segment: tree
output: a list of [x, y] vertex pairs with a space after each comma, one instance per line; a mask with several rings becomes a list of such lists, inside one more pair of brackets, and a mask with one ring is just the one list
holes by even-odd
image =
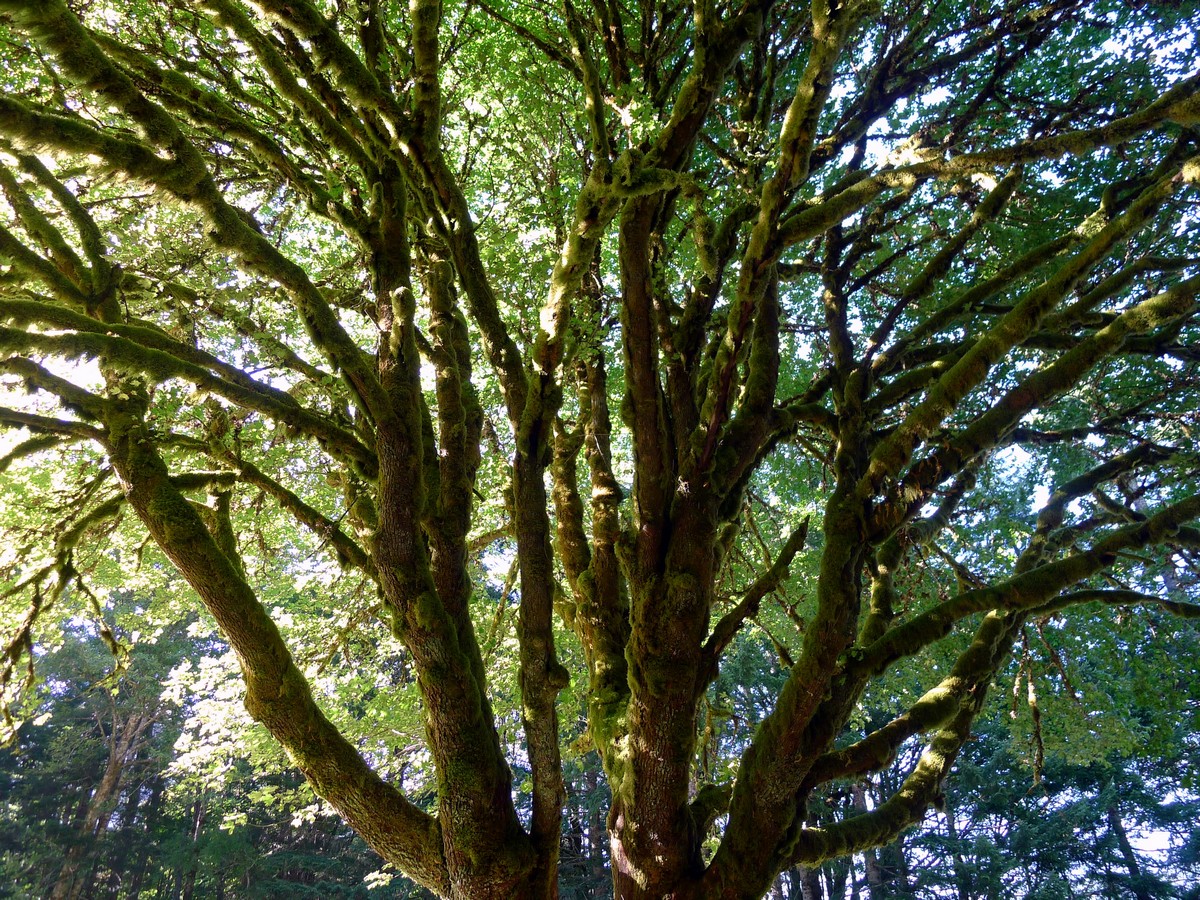
[[[109, 854], [119, 859], [122, 853], [106, 846], [110, 831], [128, 826], [129, 797], [138, 797], [146, 769], [154, 769], [151, 746], [162, 731], [160, 684], [148, 670], [160, 667], [163, 660], [147, 646], [135, 665], [127, 666], [119, 685], [111, 676], [112, 658], [102, 645], [76, 630], [64, 629], [62, 645], [38, 661], [43, 684], [25, 698], [38, 714], [15, 735], [12, 750], [0, 764], [5, 799], [5, 832], [20, 837], [3, 847], [2, 879], [11, 892], [3, 896], [96, 897], [96, 861]], [[134, 845], [140, 843], [136, 834], [127, 836]]]
[[[1197, 395], [1195, 189], [1200, 173], [1194, 5], [1082, 0], [1027, 4], [771, 3], [526, 4], [293, 0], [99, 3], [3, 0], [1, 369], [7, 376], [11, 523], [7, 597], [29, 603], [13, 620], [3, 679], [10, 694], [48, 608], [86, 599], [140, 553], [139, 528], [188, 582], [239, 657], [248, 712], [271, 732], [310, 783], [383, 858], [441, 897], [554, 897], [564, 811], [563, 745], [579, 733], [559, 712], [580, 706], [609, 791], [608, 861], [618, 897], [761, 897], [779, 872], [887, 844], [934, 805], [993, 680], [1031, 623], [1101, 620], [1104, 609], [1155, 606], [1194, 617]], [[271, 604], [287, 582], [318, 587], [303, 609], [313, 629], [339, 627], [328, 660], [354, 666], [338, 648], [377, 613], [405, 648], [387, 667], [418, 692], [433, 800], [385, 773], [392, 742], [322, 708], [321, 666], [296, 663]], [[707, 714], [723, 659], [743, 636], [770, 652], [779, 685], [760, 720]], [[851, 816], [810, 823], [806, 806], [826, 784], [875, 772], [916, 741], [925, 747], [892, 796]], [[852, 726], [862, 702], [890, 694], [905, 706], [863, 738]], [[514, 581], [489, 603], [483, 585], [509, 553]], [[512, 602], [516, 640], [511, 669], [503, 657]]]

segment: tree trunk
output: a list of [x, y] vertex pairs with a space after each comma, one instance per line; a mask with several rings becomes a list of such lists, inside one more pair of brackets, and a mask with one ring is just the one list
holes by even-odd
[[585, 769], [584, 781], [589, 799], [588, 820], [588, 852], [591, 882], [594, 886], [602, 884], [608, 878], [607, 863], [605, 858], [606, 836], [603, 814], [599, 804], [595, 802], [594, 795], [599, 786], [598, 759]]
[[973, 900], [972, 895], [969, 871], [961, 854], [959, 838], [954, 818], [955, 812], [946, 798], [945, 804], [944, 815], [949, 840], [958, 896], [958, 900]]
[[107, 827], [120, 786], [122, 775], [142, 734], [154, 719], [152, 713], [132, 713], [124, 719], [118, 719], [114, 711], [109, 746], [109, 754], [105, 770], [90, 799], [78, 833], [78, 840], [68, 850], [50, 896], [50, 900], [77, 900], [81, 895], [88, 879], [80, 877], [80, 870], [98, 838]]
[[852, 869], [850, 860], [843, 858], [838, 860], [831, 867], [828, 875], [829, 883], [829, 900], [841, 900], [845, 895], [846, 886], [848, 881], [852, 881]]
[[189, 849], [189, 866], [183, 877], [182, 900], [192, 900], [198, 873], [199, 859], [199, 841], [207, 811], [207, 789], [202, 789], [193, 807], [191, 835], [191, 845]]
[[[880, 863], [878, 851], [873, 848], [863, 852], [867, 885], [870, 900], [883, 900], [886, 888], [886, 875], [883, 867]], [[860, 814], [868, 812], [868, 806], [866, 800], [866, 786], [860, 782], [853, 785], [852, 792], [854, 809]]]
[[[148, 838], [151, 834], [161, 810], [163, 793], [165, 785], [161, 776], [156, 776], [151, 783], [150, 796], [145, 806], [144, 828]], [[147, 872], [149, 868], [149, 860], [145, 854], [139, 854], [130, 877], [130, 884], [127, 900], [139, 900]]]
[[894, 843], [895, 877], [901, 895], [907, 897], [910, 892], [910, 871], [903, 836]]
[[1116, 805], [1112, 803], [1106, 810], [1108, 822], [1116, 840], [1130, 877], [1130, 887], [1137, 900], [1153, 900], [1152, 895], [1142, 883], [1142, 873], [1134, 850], [1130, 842]]
[[795, 869], [798, 874], [802, 900], [824, 900], [824, 894], [821, 883], [820, 872], [819, 868], [812, 868], [804, 866], [800, 866]]

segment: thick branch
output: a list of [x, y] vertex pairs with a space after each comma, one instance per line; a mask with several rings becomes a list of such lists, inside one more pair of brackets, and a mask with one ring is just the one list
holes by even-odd
[[1144, 521], [1118, 529], [1097, 541], [1091, 548], [1045, 564], [989, 587], [964, 592], [891, 629], [863, 651], [860, 659], [848, 667], [848, 671], [862, 670], [877, 676], [897, 659], [911, 655], [948, 634], [957, 622], [970, 615], [991, 609], [1030, 610], [1043, 607], [1069, 587], [1109, 567], [1119, 552], [1168, 541], [1185, 525], [1200, 515], [1200, 497], [1193, 497], [1167, 507]]
[[318, 708], [308, 683], [295, 664], [273, 621], [227, 554], [221, 550], [195, 510], [174, 487], [144, 423], [128, 403], [113, 403], [108, 418], [110, 434], [106, 443], [113, 463], [125, 486], [127, 499], [154, 539], [199, 594], [237, 654], [246, 681], [246, 708], [274, 734], [318, 793], [336, 807], [374, 849], [423, 884], [443, 894], [448, 888], [438, 823], [381, 780]]

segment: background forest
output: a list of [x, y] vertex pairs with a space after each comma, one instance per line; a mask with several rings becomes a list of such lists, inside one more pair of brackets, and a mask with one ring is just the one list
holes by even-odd
[[[270, 738], [242, 709], [236, 664], [215, 631], [172, 601], [168, 587], [143, 607], [125, 591], [108, 597], [103, 622], [79, 617], [43, 645], [38, 684], [11, 745], [0, 756], [0, 898], [423, 898], [432, 896], [389, 868], [299, 778]], [[775, 900], [1089, 898], [1156, 900], [1200, 898], [1200, 739], [1200, 684], [1195, 627], [1162, 614], [1147, 619], [1115, 615], [1093, 634], [1060, 627], [1039, 628], [1022, 658], [1011, 665], [999, 685], [1005, 697], [960, 757], [939, 811], [889, 847], [808, 869], [796, 867], [780, 875], [769, 896]], [[568, 756], [561, 895], [569, 900], [611, 897], [604, 815], [608, 802], [597, 755], [580, 747]], [[417, 712], [398, 648], [353, 641], [335, 652], [393, 673], [382, 688], [352, 677], [339, 684], [344, 719], [405, 734]], [[750, 725], [763, 716], [782, 676], [768, 626], [747, 634], [709, 700], [705, 717], [732, 717]], [[842, 786], [821, 796], [815, 815], [839, 818], [889, 795], [913, 761], [902, 756], [878, 777]], [[95, 631], [104, 626], [118, 633], [145, 627], [119, 673]], [[1129, 660], [1128, 681], [1104, 680], [1105, 663], [1115, 655]], [[864, 714], [863, 729], [887, 714], [886, 700]], [[713, 740], [708, 764], [721, 765], [722, 747]], [[404, 767], [422, 766], [410, 745]]]

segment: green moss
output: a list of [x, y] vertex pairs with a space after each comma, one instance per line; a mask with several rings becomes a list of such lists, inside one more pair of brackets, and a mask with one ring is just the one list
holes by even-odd
[[182, 495], [172, 492], [158, 491], [147, 505], [147, 511], [159, 524], [171, 542], [185, 545], [196, 537], [199, 523], [196, 513]]

